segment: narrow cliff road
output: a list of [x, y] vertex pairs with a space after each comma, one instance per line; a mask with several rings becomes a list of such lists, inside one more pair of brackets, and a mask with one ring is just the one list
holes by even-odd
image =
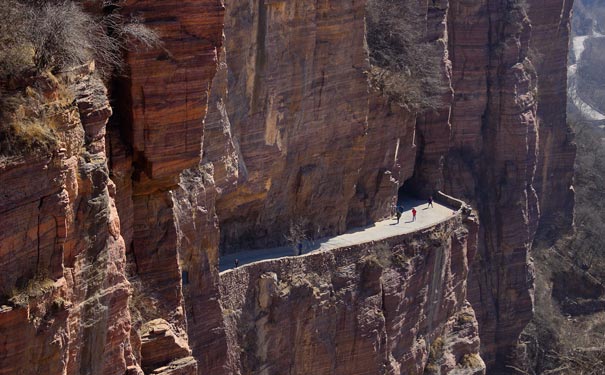
[[[343, 247], [379, 240], [423, 229], [437, 224], [451, 217], [456, 212], [453, 208], [434, 202], [432, 208], [427, 206], [427, 201], [408, 199], [403, 203], [404, 211], [398, 225], [395, 219], [389, 219], [377, 222], [370, 226], [352, 229], [341, 235], [316, 240], [306, 244], [303, 250], [303, 254]], [[236, 253], [221, 256], [219, 268], [221, 273], [233, 269], [235, 259], [238, 259], [240, 266], [265, 260], [291, 256], [295, 256], [296, 251], [290, 246], [265, 249], [243, 251]], [[416, 221], [412, 221], [412, 208], [416, 208], [417, 212]]]

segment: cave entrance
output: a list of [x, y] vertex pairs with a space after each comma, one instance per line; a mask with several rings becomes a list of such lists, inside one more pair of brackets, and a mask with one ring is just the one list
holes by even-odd
[[414, 189], [414, 185], [412, 182], [412, 178], [408, 178], [404, 183], [404, 184], [399, 187], [397, 197], [397, 206], [401, 207], [405, 210], [411, 209], [414, 204], [418, 201], [418, 192]]

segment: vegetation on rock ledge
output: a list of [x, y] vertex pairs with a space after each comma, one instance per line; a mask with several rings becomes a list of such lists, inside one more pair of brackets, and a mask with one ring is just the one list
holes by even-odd
[[[97, 70], [106, 80], [121, 69], [123, 51], [141, 46], [146, 48], [159, 45], [159, 38], [154, 32], [143, 25], [138, 18], [121, 15], [119, 1], [25, 0], [0, 0], [0, 107], [0, 155], [7, 156], [30, 154], [36, 152], [46, 152], [58, 142], [49, 116], [48, 98], [39, 97], [43, 91], [47, 94], [48, 88], [41, 90], [34, 87], [37, 83], [54, 79], [54, 74], [94, 61]], [[63, 95], [66, 99], [74, 95]]]
[[425, 17], [420, 16], [417, 2], [407, 0], [403, 1], [389, 0], [369, 0], [367, 7], [366, 27], [367, 31], [367, 42], [371, 67], [368, 73], [370, 85], [393, 102], [411, 111], [422, 112], [439, 109], [442, 105], [442, 95], [447, 91], [443, 79], [441, 70], [442, 60], [442, 54], [435, 43], [427, 41], [423, 32], [426, 28]]

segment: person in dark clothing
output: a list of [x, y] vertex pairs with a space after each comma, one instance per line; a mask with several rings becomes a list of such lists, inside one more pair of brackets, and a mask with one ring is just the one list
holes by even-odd
[[431, 207], [432, 209], [433, 205], [433, 198], [431, 195], [428, 199], [427, 209], [429, 207]]
[[302, 243], [298, 243], [298, 247], [297, 245], [298, 251], [298, 255], [302, 255], [303, 248], [303, 244]]
[[402, 214], [400, 208], [399, 210], [399, 206], [396, 211], [396, 218], [397, 222], [396, 223], [398, 224], [400, 220]]
[[239, 262], [240, 261], [236, 258], [234, 261], [234, 267], [237, 268], [238, 268]]

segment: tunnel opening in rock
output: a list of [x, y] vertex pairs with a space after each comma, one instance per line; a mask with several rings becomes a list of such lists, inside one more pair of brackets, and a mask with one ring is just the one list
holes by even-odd
[[404, 211], [410, 210], [414, 207], [421, 203], [425, 198], [416, 188], [412, 177], [403, 183], [398, 189], [397, 198], [397, 209]]
[[415, 187], [415, 186], [412, 180], [412, 178], [408, 178], [398, 189], [397, 200], [398, 204], [406, 199], [413, 198], [418, 198], [421, 196]]

